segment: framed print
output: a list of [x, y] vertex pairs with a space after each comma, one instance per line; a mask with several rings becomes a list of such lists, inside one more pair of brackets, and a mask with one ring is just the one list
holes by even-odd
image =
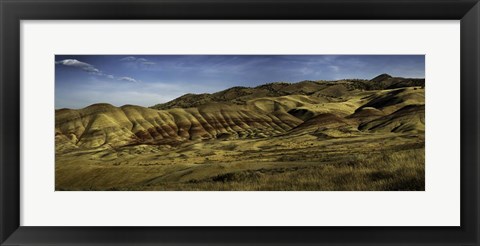
[[168, 245], [192, 244], [247, 245], [277, 244], [296, 245], [478, 245], [478, 189], [479, 5], [477, 1], [321, 1], [121, 1], [19, 1], [1, 0], [1, 158], [1, 245], [79, 244]]

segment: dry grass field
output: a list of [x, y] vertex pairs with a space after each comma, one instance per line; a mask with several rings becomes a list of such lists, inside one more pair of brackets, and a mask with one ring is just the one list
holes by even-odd
[[371, 80], [308, 81], [294, 83], [271, 83], [253, 88], [237, 87], [213, 94], [188, 94], [167, 103], [147, 108], [130, 105], [116, 107], [106, 104], [96, 104], [80, 110], [62, 109], [56, 111], [56, 158], [55, 185], [57, 191], [71, 190], [234, 191], [406, 191], [421, 191], [425, 189], [425, 143], [424, 80], [396, 78], [383, 74]]

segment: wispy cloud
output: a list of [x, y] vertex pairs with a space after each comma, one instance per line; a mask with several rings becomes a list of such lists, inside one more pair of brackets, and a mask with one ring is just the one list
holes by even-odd
[[57, 61], [56, 60], [56, 64], [60, 64], [62, 65], [71, 67], [83, 70], [84, 71], [89, 73], [98, 75], [102, 75], [102, 72], [98, 69], [93, 66], [93, 65], [74, 59], [63, 59], [65, 60]]
[[138, 58], [133, 56], [130, 56], [122, 58], [121, 57], [120, 61], [129, 63], [133, 63], [141, 65], [154, 65], [157, 63], [148, 60], [145, 58]]
[[[122, 81], [134, 82], [135, 83], [139, 82], [140, 81], [130, 77], [117, 77], [111, 74], [105, 74], [100, 70], [94, 66], [88, 63], [80, 61], [76, 59], [66, 59], [59, 61], [54, 62], [58, 64], [75, 68], [89, 73], [94, 75], [107, 77], [109, 79], [116, 79]], [[134, 60], [137, 58], [131, 57], [126, 57], [122, 59], [130, 60]]]
[[120, 77], [118, 78], [117, 79], [117, 80], [131, 82], [136, 83], [141, 82], [133, 78], [129, 77]]
[[120, 61], [127, 62], [137, 61], [136, 60], [136, 58], [132, 56], [127, 56], [129, 57], [125, 57], [121, 59], [120, 60]]

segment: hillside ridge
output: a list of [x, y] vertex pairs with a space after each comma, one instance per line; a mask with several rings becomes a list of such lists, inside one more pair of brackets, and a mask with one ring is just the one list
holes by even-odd
[[350, 79], [332, 81], [316, 80], [318, 81], [306, 80], [294, 83], [286, 82], [273, 82], [267, 83], [253, 87], [236, 86], [214, 93], [203, 93], [199, 94], [189, 93], [167, 102], [154, 105], [149, 108], [160, 109], [182, 108], [195, 107], [208, 102], [228, 102], [238, 104], [243, 104], [248, 100], [257, 97], [273, 97], [294, 94], [308, 95], [314, 92], [318, 92], [331, 86], [342, 85], [351, 89], [374, 90], [390, 89], [413, 86], [424, 86], [425, 79], [393, 77], [388, 74], [381, 74], [370, 80]]
[[55, 112], [55, 130], [56, 148], [58, 152], [67, 152], [74, 149], [117, 148], [124, 146], [148, 144], [153, 145], [175, 146], [190, 141], [201, 141], [213, 139], [252, 139], [307, 134], [315, 136], [344, 137], [359, 135], [377, 131], [398, 132], [420, 132], [424, 131], [424, 86], [424, 79], [409, 79], [380, 75], [371, 80], [305, 81], [294, 83], [269, 83], [252, 88], [246, 87], [234, 87], [211, 94], [186, 94], [161, 106], [150, 108], [132, 105], [118, 107], [105, 103], [97, 103], [81, 109], [60, 109]]

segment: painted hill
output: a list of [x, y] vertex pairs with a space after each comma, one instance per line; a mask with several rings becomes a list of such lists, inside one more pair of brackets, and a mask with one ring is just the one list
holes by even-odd
[[389, 132], [425, 132], [425, 105], [413, 105], [415, 104], [405, 106], [389, 115], [381, 117], [366, 123], [360, 125], [359, 128], [361, 130], [378, 131]]
[[117, 107], [107, 104], [95, 104], [82, 109], [63, 109], [55, 111], [55, 135], [57, 152], [68, 151], [73, 149], [115, 148], [141, 144], [174, 146], [192, 140], [227, 139], [252, 139], [307, 134], [340, 137], [379, 131], [394, 132], [424, 132], [424, 79], [401, 79], [384, 74], [369, 80], [309, 81], [294, 83], [270, 83], [252, 88], [242, 87], [235, 87], [212, 94], [187, 94], [169, 102], [148, 108], [131, 105]]
[[63, 110], [56, 113], [56, 137], [59, 142], [67, 143], [72, 146], [92, 148], [108, 145], [115, 147], [136, 144], [175, 144], [182, 141], [200, 139], [210, 139], [228, 133], [244, 138], [260, 136], [270, 136], [286, 132], [300, 123], [299, 119], [281, 110], [273, 111], [269, 113], [247, 107], [214, 103], [210, 103], [197, 108], [179, 109], [180, 108], [162, 111], [136, 106], [124, 106], [119, 108], [106, 104], [96, 104], [81, 110]]

